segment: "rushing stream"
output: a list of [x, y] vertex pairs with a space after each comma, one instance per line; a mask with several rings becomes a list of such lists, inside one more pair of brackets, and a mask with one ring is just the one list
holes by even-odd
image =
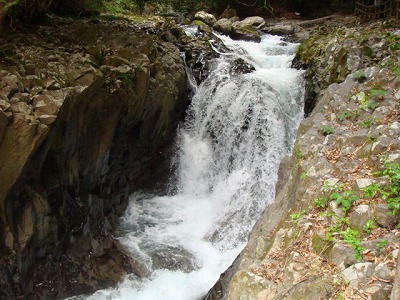
[[[267, 204], [273, 202], [279, 163], [282, 157], [290, 152], [298, 125], [303, 115], [303, 93], [304, 85], [301, 71], [289, 68], [296, 45], [283, 42], [278, 36], [263, 36], [261, 43], [234, 41], [226, 37], [220, 36], [227, 49], [215, 63], [214, 71], [196, 90], [185, 123], [179, 131], [177, 161], [178, 179], [176, 183], [176, 193], [172, 196], [160, 196], [143, 193], [132, 194], [130, 205], [123, 219], [121, 227], [121, 241], [151, 275], [146, 279], [139, 279], [131, 274], [117, 288], [99, 291], [86, 299], [183, 300], [200, 300], [244, 247], [247, 235]], [[248, 74], [235, 74], [233, 67], [239, 57], [256, 68]]]

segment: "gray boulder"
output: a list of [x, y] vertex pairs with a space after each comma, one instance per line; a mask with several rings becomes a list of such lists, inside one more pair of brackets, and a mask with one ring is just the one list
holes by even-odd
[[261, 29], [263, 32], [275, 35], [289, 35], [294, 34], [294, 27], [290, 25], [274, 25], [272, 26], [263, 26]]
[[232, 32], [232, 21], [226, 18], [223, 18], [219, 20], [214, 24], [213, 28], [218, 31], [228, 35]]
[[232, 28], [231, 38], [239, 40], [243, 40], [250, 41], [259, 42], [261, 41], [261, 37], [257, 30], [252, 25], [241, 23], [243, 22], [234, 22]]

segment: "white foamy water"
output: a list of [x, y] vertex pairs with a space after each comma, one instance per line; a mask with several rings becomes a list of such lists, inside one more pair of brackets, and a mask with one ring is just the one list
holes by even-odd
[[[116, 289], [103, 290], [84, 298], [91, 299], [180, 300], [197, 300], [204, 296], [218, 279], [220, 274], [226, 270], [245, 245], [247, 235], [267, 204], [273, 202], [279, 163], [282, 157], [290, 152], [298, 125], [303, 115], [303, 80], [301, 71], [289, 68], [296, 45], [284, 43], [277, 36], [263, 36], [261, 43], [236, 41], [220, 36], [224, 43], [232, 52], [221, 55], [212, 74], [197, 89], [188, 112], [187, 120], [180, 130], [178, 139], [179, 151], [177, 155], [179, 177], [176, 195], [163, 197], [142, 193], [132, 194], [129, 207], [123, 219], [121, 241], [131, 252], [133, 257], [142, 263], [151, 275], [144, 280], [130, 274]], [[254, 66], [255, 72], [233, 76], [232, 65], [238, 57]]]

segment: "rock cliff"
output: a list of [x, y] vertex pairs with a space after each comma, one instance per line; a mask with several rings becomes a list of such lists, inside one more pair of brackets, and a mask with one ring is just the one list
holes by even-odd
[[400, 118], [399, 114], [400, 88], [398, 52], [400, 36], [393, 21], [362, 23], [354, 17], [336, 17], [330, 20], [299, 23], [295, 26], [297, 38], [304, 40], [298, 51], [299, 64], [307, 66], [309, 116], [301, 123], [292, 156], [284, 159], [280, 166], [275, 202], [267, 208], [249, 235], [249, 242], [230, 268], [226, 271], [204, 299], [247, 299], [399, 299], [398, 286], [400, 233], [398, 227], [400, 219], [399, 181], [400, 169]]
[[0, 293], [0, 299], [55, 299], [110, 286], [128, 272], [145, 277], [146, 271], [139, 262], [132, 261], [111, 234], [116, 218], [126, 207], [129, 194], [135, 189], [152, 186], [159, 180], [159, 169], [165, 166], [168, 148], [178, 121], [188, 98], [185, 67], [177, 47], [153, 32], [160, 32], [174, 40], [180, 34], [178, 29], [162, 31], [163, 20], [158, 19], [141, 27], [129, 22], [88, 20], [81, 21], [52, 18], [49, 24], [1, 35], [0, 52]]

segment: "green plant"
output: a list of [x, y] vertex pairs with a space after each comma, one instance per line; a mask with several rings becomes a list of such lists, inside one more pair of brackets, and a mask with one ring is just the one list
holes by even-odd
[[295, 156], [300, 159], [303, 158], [303, 154], [302, 153], [299, 145], [297, 144], [295, 148], [294, 147]]
[[381, 241], [376, 244], [376, 249], [378, 253], [378, 255], [382, 252], [383, 248], [387, 246], [388, 244], [388, 240], [385, 239]]
[[364, 71], [359, 71], [355, 73], [354, 73], [352, 77], [352, 78], [356, 80], [361, 81], [367, 78], [367, 77]]
[[387, 96], [387, 91], [385, 90], [377, 89], [379, 90], [375, 89], [372, 89], [370, 92], [370, 97], [376, 96], [377, 97], [380, 99], [382, 99], [386, 94]]
[[326, 232], [325, 236], [325, 240], [333, 242], [334, 240], [335, 242], [335, 240], [331, 232], [329, 231], [327, 232]]
[[360, 233], [356, 230], [352, 229], [348, 227], [346, 230], [340, 232], [340, 234], [345, 242], [353, 248], [355, 252], [354, 256], [358, 262], [362, 260], [363, 256], [362, 252], [366, 249], [361, 246], [361, 241], [358, 237]]
[[121, 80], [124, 85], [124, 86], [128, 87], [133, 85], [134, 81], [134, 76], [132, 74], [126, 73], [118, 73], [117, 76], [118, 79]]
[[373, 220], [368, 220], [364, 226], [363, 225], [363, 230], [367, 233], [369, 234], [371, 232], [371, 228], [372, 229], [376, 228], [376, 226]]
[[341, 192], [343, 189], [343, 184], [339, 183], [336, 183], [332, 184], [327, 180], [326, 180], [321, 188], [322, 193], [323, 192], [327, 192], [334, 191]]
[[334, 133], [335, 131], [333, 127], [327, 125], [323, 125], [320, 127], [320, 131], [322, 135], [326, 136]]
[[390, 183], [389, 185], [385, 186], [385, 188], [381, 190], [382, 198], [386, 200], [388, 204], [388, 208], [391, 209], [391, 215], [397, 215], [400, 211], [400, 166], [398, 163], [390, 162], [384, 162], [384, 168], [381, 174], [387, 176]]
[[314, 205], [318, 208], [325, 208], [327, 206], [328, 200], [326, 197], [321, 197], [314, 199]]
[[359, 113], [358, 111], [345, 111], [337, 117], [339, 121], [339, 122], [343, 122], [345, 119], [350, 120], [354, 120], [358, 117]]
[[397, 59], [390, 59], [384, 64], [389, 67], [389, 68], [397, 78], [400, 78], [400, 61]]
[[295, 213], [293, 213], [289, 216], [291, 217], [291, 221], [295, 222], [301, 218], [306, 212], [307, 211], [303, 210], [302, 211]]
[[396, 51], [400, 49], [400, 37], [398, 35], [391, 33], [386, 33], [385, 36], [387, 40], [389, 45], [389, 49], [392, 51]]
[[307, 176], [307, 172], [305, 171], [301, 173], [300, 178], [302, 180], [306, 178]]
[[364, 119], [364, 120], [359, 123], [359, 125], [363, 128], [367, 128], [371, 127], [374, 123], [375, 122], [375, 118], [372, 116], [368, 116], [368, 117]]
[[379, 185], [373, 183], [365, 187], [361, 188], [361, 190], [363, 193], [363, 197], [368, 198], [375, 198], [378, 194], [380, 192], [381, 188]]
[[338, 192], [331, 194], [330, 197], [331, 199], [336, 201], [337, 204], [341, 206], [343, 211], [346, 212], [350, 207], [352, 203], [358, 199], [358, 198], [354, 191], [350, 190], [347, 190], [342, 193], [338, 193]]

